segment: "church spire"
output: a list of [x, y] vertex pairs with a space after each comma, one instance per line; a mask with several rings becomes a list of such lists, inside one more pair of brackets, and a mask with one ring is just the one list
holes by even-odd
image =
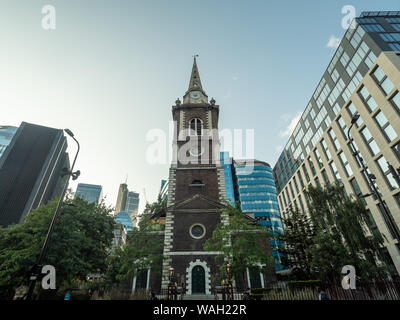
[[199, 55], [194, 55], [193, 65], [188, 89], [184, 96], [183, 104], [204, 104], [208, 103], [208, 98], [202, 87], [202, 86], [198, 69], [197, 65], [196, 58]]
[[202, 87], [200, 77], [198, 70], [198, 69], [196, 61], [196, 57], [199, 55], [195, 54], [197, 55], [194, 55], [194, 59], [193, 64], [192, 71], [190, 79], [188, 91], [195, 90], [203, 90]]

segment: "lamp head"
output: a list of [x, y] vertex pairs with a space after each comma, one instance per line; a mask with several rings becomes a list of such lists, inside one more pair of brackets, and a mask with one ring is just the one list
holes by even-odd
[[360, 116], [357, 112], [352, 118], [351, 123], [353, 124], [357, 122]]
[[70, 137], [74, 137], [74, 134], [68, 129], [64, 129], [64, 130]]

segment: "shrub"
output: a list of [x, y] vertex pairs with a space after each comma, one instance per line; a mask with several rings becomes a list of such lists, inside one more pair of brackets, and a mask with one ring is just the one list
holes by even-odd
[[315, 288], [322, 285], [322, 282], [319, 280], [300, 280], [298, 281], [289, 281], [288, 280], [287, 285], [290, 290], [300, 290], [306, 288]]

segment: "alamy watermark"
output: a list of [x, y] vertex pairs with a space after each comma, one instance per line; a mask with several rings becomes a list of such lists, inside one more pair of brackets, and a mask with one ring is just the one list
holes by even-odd
[[346, 274], [343, 278], [341, 284], [343, 289], [347, 290], [350, 289], [356, 289], [356, 274], [355, 267], [351, 265], [344, 265], [341, 271], [342, 274]]
[[[254, 163], [254, 129], [225, 129], [221, 130], [213, 129], [201, 129], [200, 133], [190, 128], [183, 128], [178, 132], [177, 121], [169, 121], [169, 127], [168, 134], [161, 129], [157, 128], [149, 130], [146, 135], [146, 141], [150, 143], [145, 154], [146, 162], [152, 165], [172, 163], [172, 165], [181, 164], [185, 165], [190, 164], [221, 164], [220, 150], [224, 151], [247, 167], [251, 168]], [[225, 163], [231, 163], [230, 159], [223, 159]], [[249, 175], [252, 172], [248, 171]]]
[[42, 14], [41, 25], [44, 30], [55, 30], [56, 28], [56, 10], [54, 6], [52, 5], [45, 5], [44, 7], [43, 5], [41, 12]]
[[342, 18], [341, 23], [342, 28], [346, 30], [350, 28], [353, 29], [355, 28], [355, 24], [354, 19], [356, 16], [356, 10], [354, 6], [350, 5], [346, 5], [342, 7], [341, 13], [346, 15]]

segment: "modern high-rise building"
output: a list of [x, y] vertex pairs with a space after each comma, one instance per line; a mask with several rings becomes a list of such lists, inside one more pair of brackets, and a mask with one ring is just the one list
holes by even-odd
[[163, 179], [162, 181], [161, 179], [161, 185], [160, 189], [159, 194], [162, 200], [165, 200], [167, 198], [168, 194], [168, 181]]
[[233, 206], [235, 202], [236, 201], [235, 197], [235, 193], [232, 173], [233, 175], [233, 168], [232, 163], [233, 159], [229, 157], [229, 152], [221, 152], [220, 155], [222, 165], [224, 169], [225, 183], [227, 198], [228, 202], [230, 202]]
[[125, 228], [127, 232], [128, 232], [133, 230], [134, 226], [131, 219], [129, 214], [126, 212], [122, 211], [120, 212], [114, 216], [114, 220], [119, 224], [123, 225]]
[[87, 184], [83, 183], [79, 183], [76, 190], [75, 194], [75, 198], [78, 197], [82, 198], [82, 199], [87, 201], [89, 203], [93, 203], [97, 204], [101, 201], [102, 197], [102, 186], [100, 185]]
[[62, 130], [22, 122], [18, 129], [13, 128], [5, 132], [12, 135], [11, 141], [5, 137], [4, 130], [2, 130], [2, 141], [8, 140], [8, 146], [3, 150], [3, 154], [0, 158], [0, 225], [5, 227], [11, 224], [22, 223], [29, 212], [33, 209], [61, 195], [64, 186], [66, 182], [67, 176], [61, 177], [62, 168], [70, 168], [69, 158], [66, 152], [67, 146], [67, 140]]
[[120, 184], [117, 199], [115, 210], [116, 215], [120, 212], [127, 212], [130, 218], [134, 225], [137, 225], [138, 221], [139, 194], [138, 192], [129, 191], [126, 183]]
[[228, 200], [232, 205], [236, 201], [240, 203], [241, 210], [245, 213], [251, 213], [252, 217], [259, 221], [260, 224], [269, 228], [273, 236], [270, 240], [272, 251], [275, 261], [275, 271], [280, 271], [284, 269], [281, 263], [278, 247], [283, 245], [282, 241], [276, 240], [278, 236], [283, 233], [283, 228], [278, 203], [275, 184], [271, 167], [268, 163], [257, 160], [235, 160], [229, 157], [229, 152], [221, 152], [221, 159], [224, 169], [226, 190]]
[[18, 129], [18, 127], [10, 126], [0, 126], [0, 158], [4, 153], [6, 148], [10, 143], [13, 137]]
[[[347, 30], [302, 115], [274, 168], [274, 173], [281, 212], [285, 217], [291, 206], [307, 213], [307, 205], [304, 192], [308, 185], [318, 186], [337, 182], [343, 184], [347, 193], [364, 199], [377, 228], [386, 238], [385, 247], [398, 272], [400, 273], [400, 188], [393, 175], [393, 171], [389, 170], [388, 163], [395, 168], [400, 168], [400, 11], [394, 12], [363, 12], [360, 17], [354, 19], [351, 27]], [[382, 198], [384, 207], [375, 195], [362, 166], [354, 157], [355, 152], [362, 157], [367, 168], [367, 172], [375, 177], [374, 183]], [[354, 153], [348, 136], [351, 127], [350, 135], [355, 149]], [[352, 120], [355, 114], [359, 115], [358, 121]]]

